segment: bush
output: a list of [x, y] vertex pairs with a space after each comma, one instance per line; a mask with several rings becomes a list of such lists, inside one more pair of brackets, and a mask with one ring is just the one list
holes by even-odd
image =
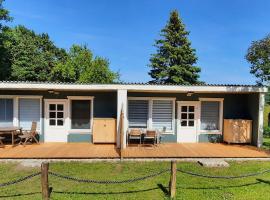
[[265, 126], [264, 128], [263, 135], [267, 137], [270, 137], [270, 127], [269, 126]]

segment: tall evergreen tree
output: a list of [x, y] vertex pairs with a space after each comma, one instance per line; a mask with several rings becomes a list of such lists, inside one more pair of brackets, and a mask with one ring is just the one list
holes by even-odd
[[149, 68], [152, 68], [148, 74], [154, 79], [149, 83], [164, 83], [187, 84], [193, 84], [198, 83], [200, 68], [193, 65], [197, 63], [197, 58], [195, 54], [195, 49], [191, 48], [191, 44], [188, 38], [189, 32], [185, 30], [185, 26], [182, 22], [179, 16], [178, 11], [175, 10], [170, 13], [170, 18], [167, 24], [164, 29], [162, 29], [160, 34], [162, 38], [156, 41], [154, 46], [157, 48], [157, 53], [151, 55]]

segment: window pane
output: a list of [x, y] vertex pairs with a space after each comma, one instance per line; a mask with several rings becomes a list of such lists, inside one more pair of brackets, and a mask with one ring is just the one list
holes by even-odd
[[206, 102], [208, 101], [203, 101], [201, 104], [201, 129], [204, 130], [219, 130], [219, 109], [220, 103], [218, 102], [212, 101]]
[[13, 124], [13, 99], [0, 99], [0, 126], [12, 126]]
[[168, 130], [172, 130], [173, 110], [173, 101], [169, 100], [153, 100], [152, 115], [152, 127], [155, 129], [162, 130], [166, 129], [168, 132]]
[[128, 103], [128, 112], [129, 128], [147, 128], [148, 112], [148, 101], [146, 100], [129, 100]]
[[189, 113], [189, 119], [194, 119], [194, 114], [193, 113]]
[[90, 109], [91, 105], [91, 101], [89, 100], [72, 100], [72, 104], [71, 113], [72, 113], [71, 120], [71, 128], [74, 129], [90, 129], [90, 121], [91, 113]]
[[54, 104], [49, 104], [49, 110], [54, 111], [52, 110], [56, 110], [56, 105]]
[[181, 126], [187, 126], [187, 122], [188, 121], [185, 120], [181, 121]]
[[188, 126], [193, 127], [194, 126], [194, 122], [195, 121], [191, 120], [188, 122]]
[[50, 112], [49, 114], [49, 118], [56, 118], [56, 112]]
[[187, 113], [182, 113], [181, 115], [181, 119], [187, 119]]
[[64, 118], [63, 112], [57, 112], [57, 118]]
[[58, 104], [57, 107], [58, 112], [59, 111], [63, 111], [64, 107], [63, 108], [63, 104]]
[[49, 125], [52, 126], [56, 125], [56, 120], [52, 119], [49, 120]]
[[182, 106], [181, 108], [181, 112], [187, 112], [187, 106]]
[[64, 125], [64, 121], [62, 120], [57, 120], [57, 125], [59, 126], [63, 126]]
[[189, 106], [189, 112], [194, 112], [194, 106]]

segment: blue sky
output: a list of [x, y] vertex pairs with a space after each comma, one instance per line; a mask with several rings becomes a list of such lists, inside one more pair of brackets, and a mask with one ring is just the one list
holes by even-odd
[[262, 38], [270, 32], [270, 1], [266, 0], [253, 1], [249, 0], [203, 0], [127, 0], [75, 0], [6, 0], [4, 4], [14, 18], [12, 25], [22, 24], [40, 33], [46, 31], [57, 46], [68, 49], [73, 44], [87, 44], [89, 48], [93, 50], [95, 54], [109, 59], [113, 70], [120, 71], [121, 80], [129, 82], [145, 82], [150, 80], [148, 64], [151, 53], [155, 53], [154, 40], [159, 38], [160, 30], [165, 26], [171, 10], [177, 9], [180, 13], [182, 19], [190, 33], [189, 37], [198, 57], [198, 65], [202, 70], [200, 79], [208, 83], [228, 83], [255, 84], [255, 79], [249, 73], [249, 65], [245, 60], [244, 56], [251, 42]]

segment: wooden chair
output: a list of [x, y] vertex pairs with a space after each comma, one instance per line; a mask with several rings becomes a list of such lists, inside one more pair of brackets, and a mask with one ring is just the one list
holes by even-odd
[[0, 136], [0, 145], [1, 147], [5, 147], [5, 146], [2, 140], [6, 139], [5, 138], [5, 137]]
[[136, 128], [132, 129], [131, 128], [128, 134], [128, 144], [130, 144], [130, 141], [133, 140], [139, 140], [139, 144], [141, 144], [142, 131], [140, 129]]
[[149, 140], [153, 142], [153, 145], [157, 144], [157, 131], [155, 130], [147, 130], [145, 135], [143, 139], [143, 143], [145, 143], [146, 139], [148, 142]]
[[[24, 143], [23, 144], [25, 146], [28, 141], [34, 142], [32, 141], [35, 141], [38, 145], [39, 143], [40, 142], [36, 139], [37, 131], [37, 122], [32, 122], [31, 130], [29, 131], [22, 131], [22, 135], [19, 135], [20, 139], [21, 139], [20, 144]], [[23, 141], [24, 139], [24, 142]]]

